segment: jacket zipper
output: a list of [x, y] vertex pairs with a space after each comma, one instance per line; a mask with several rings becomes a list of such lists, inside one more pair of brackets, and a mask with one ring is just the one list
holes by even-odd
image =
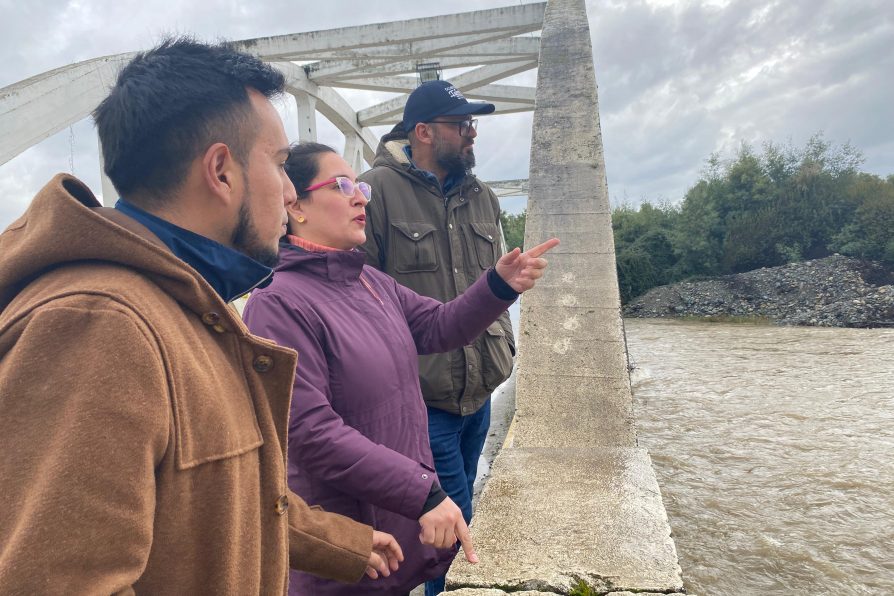
[[364, 286], [371, 294], [371, 295], [377, 299], [382, 307], [384, 307], [384, 303], [380, 296], [377, 294], [369, 282], [364, 278], [362, 274], [360, 274], [359, 278], [361, 282]]
[[266, 276], [244, 291], [236, 296], [231, 302], [235, 301], [237, 299], [242, 297], [251, 292], [259, 286], [268, 280], [274, 275], [274, 271], [272, 269]]

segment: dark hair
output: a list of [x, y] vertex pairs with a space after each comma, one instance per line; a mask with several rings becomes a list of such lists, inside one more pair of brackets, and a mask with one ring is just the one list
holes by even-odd
[[[298, 199], [306, 198], [308, 193], [303, 190], [311, 185], [312, 180], [316, 177], [319, 171], [319, 157], [324, 153], [336, 153], [332, 147], [324, 144], [313, 142], [301, 142], [291, 146], [285, 166], [286, 173], [292, 183], [295, 187]], [[287, 234], [294, 233], [290, 220], [287, 226]]]
[[301, 142], [290, 147], [290, 152], [285, 165], [285, 171], [295, 187], [299, 199], [305, 198], [308, 194], [303, 190], [308, 187], [319, 172], [319, 156], [326, 152], [336, 153], [334, 149], [327, 145], [314, 142]]
[[256, 57], [234, 50], [226, 43], [210, 45], [185, 37], [166, 39], [155, 48], [138, 54], [121, 70], [109, 95], [93, 112], [102, 148], [105, 170], [120, 195], [141, 192], [160, 202], [184, 182], [190, 163], [210, 145], [219, 141], [227, 144], [236, 160], [245, 165], [256, 134], [255, 113], [250, 103], [247, 88], [253, 88], [268, 98], [283, 92], [284, 75]]

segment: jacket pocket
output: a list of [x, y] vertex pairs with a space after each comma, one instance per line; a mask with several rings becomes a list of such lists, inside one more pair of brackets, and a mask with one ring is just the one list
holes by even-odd
[[463, 388], [463, 377], [459, 377], [460, 374], [464, 375], [464, 366], [460, 367], [454, 363], [462, 361], [461, 350], [457, 350], [450, 352], [419, 356], [419, 376], [421, 390], [426, 403], [445, 410], [459, 412], [458, 400]]
[[513, 356], [503, 328], [498, 319], [488, 327], [482, 337], [482, 347], [481, 351], [482, 361], [482, 376], [483, 384], [488, 392], [492, 392], [510, 376], [513, 365]]
[[172, 392], [174, 417], [173, 426], [175, 437], [178, 469], [185, 470], [207, 463], [234, 457], [253, 451], [262, 445], [263, 441], [250, 391], [241, 368], [231, 359], [216, 358], [213, 347], [206, 346], [207, 350], [181, 351], [174, 375], [177, 381]]
[[493, 266], [499, 257], [499, 232], [496, 224], [492, 223], [471, 222], [470, 227], [472, 233], [470, 234], [475, 253], [477, 256], [479, 266], [484, 270]]
[[399, 273], [430, 272], [436, 271], [439, 267], [435, 234], [436, 226], [425, 223], [403, 222], [391, 222], [391, 234], [390, 251], [395, 271]]

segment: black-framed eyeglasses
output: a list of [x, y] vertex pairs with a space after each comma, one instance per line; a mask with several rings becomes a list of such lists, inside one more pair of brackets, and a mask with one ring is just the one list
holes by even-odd
[[454, 124], [458, 125], [459, 135], [463, 137], [467, 137], [471, 136], [473, 130], [477, 131], [477, 127], [478, 119], [466, 119], [468, 120], [456, 121], [448, 121], [440, 120], [426, 121], [425, 124], [432, 123]]

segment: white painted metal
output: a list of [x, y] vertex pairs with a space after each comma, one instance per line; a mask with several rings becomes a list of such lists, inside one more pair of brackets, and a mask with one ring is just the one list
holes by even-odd
[[499, 198], [515, 196], [527, 196], [529, 187], [528, 179], [517, 179], [513, 180], [489, 181], [488, 185]]
[[319, 52], [361, 50], [378, 46], [387, 46], [494, 31], [520, 30], [524, 32], [537, 31], [541, 28], [546, 2], [471, 12], [366, 25], [246, 40], [236, 43], [236, 47], [257, 55], [266, 60], [316, 60]]
[[0, 164], [4, 163], [30, 147], [83, 118], [91, 112], [106, 95], [115, 78], [118, 68], [131, 59], [132, 53], [89, 60], [47, 72], [0, 89]]
[[286, 75], [286, 88], [289, 93], [296, 94], [304, 93], [316, 99], [316, 109], [339, 129], [346, 136], [352, 134], [359, 136], [363, 142], [363, 151], [364, 157], [368, 163], [372, 163], [378, 141], [369, 130], [359, 124], [356, 113], [346, 100], [333, 89], [319, 86], [308, 80], [304, 71], [301, 67], [289, 62], [278, 62], [274, 65]]
[[296, 90], [291, 93], [295, 100], [297, 109], [297, 116], [300, 141], [317, 141], [316, 114], [316, 107], [317, 99], [306, 92]]
[[367, 56], [351, 60], [318, 62], [310, 65], [308, 75], [314, 80], [319, 82], [349, 77], [355, 74], [366, 76], [371, 72], [378, 72], [380, 68], [387, 67], [394, 64], [405, 64], [408, 56], [413, 56], [413, 67], [409, 70], [415, 70], [415, 63], [419, 61], [425, 61], [432, 57], [440, 55], [444, 50], [453, 50], [470, 47], [483, 42], [498, 39], [505, 34], [501, 31], [497, 31], [478, 35], [464, 35], [457, 38], [445, 38], [412, 44], [408, 44], [407, 53], [400, 54], [384, 57]]
[[[394, 57], [403, 60], [410, 56], [416, 56], [434, 49], [434, 40], [420, 41], [348, 50], [315, 52], [301, 57], [289, 57], [289, 59], [307, 61], [311, 59], [316, 61], [327, 60], [349, 60], [378, 59]], [[539, 37], [508, 37], [486, 42], [482, 41], [465, 47], [460, 52], [454, 52], [448, 49], [440, 52], [443, 57], [452, 55], [463, 56], [475, 55], [480, 56], [513, 56], [517, 58], [537, 58], [539, 51]], [[439, 41], [438, 47], [443, 47], [443, 41]]]
[[[451, 82], [462, 91], [484, 85], [492, 81], [507, 77], [536, 67], [536, 62], [522, 61], [517, 61], [499, 66], [495, 65], [483, 66], [471, 71], [452, 78]], [[390, 122], [393, 116], [402, 113], [408, 94], [406, 94], [358, 112], [358, 120], [365, 126]], [[529, 111], [533, 109], [533, 102], [525, 104], [525, 109], [512, 111]]]
[[[460, 68], [471, 69], [450, 79], [469, 99], [494, 102], [498, 114], [534, 110], [534, 88], [495, 82], [537, 67], [541, 39], [531, 34], [541, 29], [546, 2], [495, 9], [238, 41], [233, 45], [272, 63], [286, 75], [288, 92], [295, 98], [298, 116], [299, 140], [317, 140], [315, 113], [323, 114], [346, 137], [344, 158], [359, 172], [364, 162], [372, 164], [378, 140], [367, 127], [399, 122], [407, 95], [417, 86], [416, 67], [419, 62], [437, 62], [442, 69]], [[90, 60], [44, 73], [0, 90], [0, 164], [65, 127], [87, 116], [106, 94], [120, 67], [134, 56], [130, 53]], [[357, 110], [336, 89], [351, 89], [397, 93], [397, 97]], [[103, 174], [103, 195], [112, 201], [118, 196]]]
[[360, 173], [366, 169], [362, 167], [363, 165], [363, 141], [358, 135], [352, 134], [348, 134], [346, 138], [345, 146], [343, 154], [344, 159], [351, 167], [355, 173]]

